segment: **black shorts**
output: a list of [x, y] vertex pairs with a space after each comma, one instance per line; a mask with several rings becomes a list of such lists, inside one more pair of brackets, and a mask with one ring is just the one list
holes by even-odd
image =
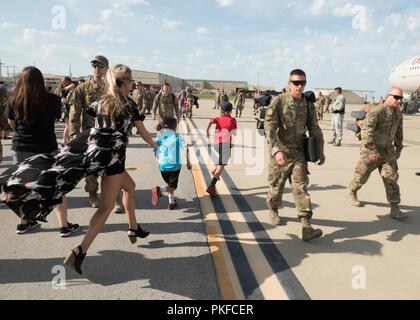
[[162, 176], [164, 180], [170, 188], [177, 189], [178, 187], [178, 183], [181, 170], [177, 170], [179, 171], [169, 171], [161, 172]]
[[229, 143], [225, 144], [218, 144], [214, 145], [214, 148], [218, 154], [218, 158], [216, 162], [216, 165], [224, 166], [228, 165], [231, 155], [231, 151], [232, 145]]

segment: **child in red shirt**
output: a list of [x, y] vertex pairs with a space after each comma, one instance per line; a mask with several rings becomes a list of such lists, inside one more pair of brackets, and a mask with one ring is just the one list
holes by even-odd
[[229, 160], [231, 156], [232, 140], [232, 136], [236, 135], [237, 125], [236, 119], [232, 118], [231, 115], [233, 108], [232, 103], [225, 102], [222, 106], [222, 115], [210, 121], [207, 128], [207, 137], [210, 138], [210, 129], [212, 125], [216, 125], [216, 128], [214, 136], [214, 147], [219, 156], [215, 168], [211, 171], [213, 175], [213, 179], [210, 185], [206, 191], [213, 197], [217, 197], [216, 186], [217, 183], [220, 179], [220, 177]]

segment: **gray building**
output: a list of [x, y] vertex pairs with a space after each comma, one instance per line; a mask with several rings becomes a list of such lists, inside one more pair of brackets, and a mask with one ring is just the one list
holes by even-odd
[[248, 83], [244, 81], [235, 81], [213, 80], [204, 80], [192, 79], [188, 79], [184, 81], [186, 81], [188, 86], [192, 87], [194, 90], [201, 91], [214, 91], [219, 89], [223, 89], [226, 91], [234, 92], [239, 88], [248, 88]]
[[149, 86], [154, 89], [160, 89], [166, 81], [171, 85], [173, 92], [179, 92], [183, 88], [187, 86], [185, 80], [165, 74], [145, 71], [133, 70], [132, 75], [134, 80], [142, 82], [144, 86]]

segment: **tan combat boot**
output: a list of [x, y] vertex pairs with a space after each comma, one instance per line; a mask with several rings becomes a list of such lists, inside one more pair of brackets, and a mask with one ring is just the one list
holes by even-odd
[[357, 207], [361, 207], [361, 203], [358, 199], [357, 197], [357, 193], [356, 191], [352, 191], [350, 190], [348, 194], [348, 200], [351, 205]]
[[98, 192], [89, 192], [89, 201], [92, 208], [99, 208], [99, 199], [97, 193]]
[[272, 224], [276, 226], [280, 226], [281, 222], [279, 214], [277, 210], [278, 209], [270, 209], [269, 214], [270, 216], [270, 220]]
[[391, 212], [390, 214], [391, 218], [398, 220], [404, 220], [408, 219], [408, 215], [407, 214], [402, 212], [400, 209], [398, 204], [391, 204]]
[[122, 203], [122, 197], [120, 192], [117, 199], [117, 201], [112, 212], [115, 214], [121, 214], [125, 213], [125, 210]]
[[332, 145], [336, 147], [341, 147], [341, 142], [342, 141], [338, 140]]
[[328, 141], [328, 144], [335, 144], [336, 143], [335, 139], [330, 140], [332, 141]]
[[321, 237], [323, 234], [322, 230], [318, 229], [314, 229], [312, 226], [309, 218], [302, 218], [300, 219], [303, 227], [302, 232], [302, 240], [306, 242], [311, 240], [314, 239]]

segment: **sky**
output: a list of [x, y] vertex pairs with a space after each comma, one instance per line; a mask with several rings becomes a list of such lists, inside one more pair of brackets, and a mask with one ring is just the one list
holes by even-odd
[[403, 1], [302, 0], [298, 1], [258, 0], [58, 0], [25, 1], [21, 0], [3, 0], [0, 12], [0, 58], [5, 65], [23, 67], [34, 64], [45, 73], [67, 75], [71, 61], [73, 76], [85, 76], [91, 74], [90, 61], [95, 55], [102, 54], [109, 58], [111, 64], [123, 63], [134, 69], [164, 73], [186, 79], [238, 80], [280, 89], [287, 85], [288, 75], [292, 69], [301, 68], [308, 74], [308, 89], [341, 87], [347, 89], [376, 91], [376, 95], [383, 95], [390, 86], [388, 79], [393, 67], [420, 54], [420, 0]]

